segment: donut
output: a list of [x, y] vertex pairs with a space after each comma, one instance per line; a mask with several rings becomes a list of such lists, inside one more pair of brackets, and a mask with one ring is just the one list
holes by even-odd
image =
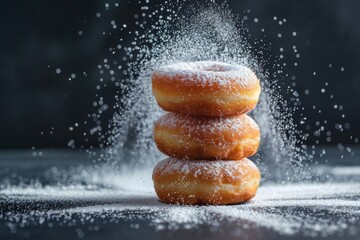
[[158, 104], [163, 110], [171, 112], [210, 117], [227, 116], [242, 114], [251, 111], [256, 105], [258, 101], [260, 93], [260, 83], [254, 72], [245, 66], [211, 61], [200, 61], [198, 62], [182, 62], [161, 67], [154, 70], [152, 74], [152, 92], [156, 99]]
[[260, 173], [257, 167], [249, 159], [245, 158], [241, 160], [231, 161], [225, 161], [217, 160], [213, 161], [201, 160], [200, 161], [188, 160], [184, 161], [169, 157], [159, 162], [154, 169], [152, 177], [154, 184], [155, 190], [161, 202], [167, 203], [195, 205], [196, 204], [208, 204], [217, 205], [241, 203], [251, 199], [256, 195], [260, 180]]
[[253, 119], [245, 114], [223, 118], [214, 118], [190, 116], [174, 113], [167, 113], [156, 121], [154, 129], [154, 140], [159, 150], [166, 155], [180, 159], [200, 160], [237, 160], [254, 155], [258, 150], [260, 139], [260, 131], [258, 126]]

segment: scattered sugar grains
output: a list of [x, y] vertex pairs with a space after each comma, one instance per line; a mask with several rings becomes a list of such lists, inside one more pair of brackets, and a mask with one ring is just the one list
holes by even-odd
[[[170, 229], [195, 229], [204, 225], [214, 232], [220, 230], [236, 236], [254, 235], [252, 229], [257, 230], [264, 228], [286, 235], [301, 234], [312, 236], [326, 236], [336, 233], [357, 234], [359, 230], [360, 206], [360, 171], [359, 167], [343, 167], [307, 166], [313, 156], [306, 154], [307, 147], [303, 143], [307, 135], [297, 130], [291, 114], [300, 108], [299, 94], [289, 86], [288, 91], [291, 95], [290, 101], [286, 101], [279, 93], [279, 85], [272, 79], [281, 79], [287, 62], [283, 57], [270, 73], [259, 66], [268, 66], [256, 49], [247, 44], [248, 30], [243, 26], [248, 18], [261, 25], [261, 19], [234, 16], [225, 4], [216, 4], [210, 1], [185, 8], [187, 4], [168, 2], [165, 6], [147, 7], [141, 6], [141, 11], [134, 16], [135, 26], [130, 33], [134, 40], [128, 44], [120, 39], [118, 44], [109, 48], [109, 54], [98, 67], [101, 77], [97, 90], [112, 82], [119, 90], [116, 96], [118, 111], [107, 127], [101, 126], [101, 116], [109, 108], [101, 96], [93, 104], [97, 109], [96, 113], [89, 115], [96, 124], [87, 135], [97, 135], [101, 144], [110, 146], [100, 158], [101, 162], [96, 167], [81, 165], [74, 167], [43, 167], [37, 171], [35, 176], [11, 174], [7, 167], [0, 167], [0, 201], [9, 206], [0, 213], [0, 221], [5, 223], [12, 232], [29, 225], [76, 226], [97, 223], [92, 229], [97, 232], [104, 225], [129, 222], [131, 228], [140, 229], [139, 220], [147, 222], [157, 230]], [[262, 90], [259, 104], [251, 114], [261, 129], [262, 139], [259, 153], [250, 159], [256, 162], [262, 173], [262, 184], [256, 197], [247, 204], [224, 206], [173, 206], [159, 203], [153, 191], [151, 176], [153, 166], [164, 157], [157, 151], [152, 138], [154, 121], [163, 114], [151, 94], [151, 83], [150, 78], [152, 70], [161, 66], [181, 62], [209, 60], [243, 65], [253, 70], [261, 80]], [[105, 4], [105, 10], [96, 14], [98, 21], [104, 21], [114, 4]], [[113, 21], [112, 25], [123, 26], [114, 28], [110, 31], [129, 31], [127, 25]], [[319, 133], [326, 131], [319, 121]], [[69, 140], [69, 147], [75, 147], [75, 140]], [[77, 228], [78, 236], [84, 236], [83, 230]], [[292, 46], [294, 54], [299, 58], [296, 46]], [[340, 144], [339, 149], [346, 152], [346, 147]], [[302, 117], [302, 124], [307, 125], [306, 117]], [[54, 70], [60, 75], [61, 68]], [[339, 123], [337, 130], [343, 129]], [[71, 125], [68, 130], [75, 131]], [[280, 25], [286, 23], [283, 18]], [[283, 37], [290, 34], [278, 34]], [[50, 204], [37, 204], [43, 202]], [[315, 179], [320, 181], [310, 182]]]
[[[320, 174], [329, 176], [330, 181], [323, 183], [295, 183], [283, 184], [271, 183], [261, 186], [255, 199], [245, 204], [239, 205], [217, 206], [183, 206], [161, 204], [154, 195], [149, 169], [136, 170], [129, 174], [120, 174], [108, 167], [97, 169], [92, 166], [81, 165], [78, 167], [66, 168], [51, 168], [42, 173], [44, 177], [43, 181], [49, 183], [45, 186], [38, 180], [26, 185], [21, 179], [17, 184], [10, 184], [11, 180], [2, 178], [0, 186], [0, 196], [7, 196], [6, 200], [1, 200], [8, 206], [16, 206], [17, 210], [11, 210], [0, 215], [0, 221], [4, 221], [12, 231], [16, 232], [30, 225], [46, 224], [50, 223], [55, 226], [85, 226], [95, 222], [100, 230], [104, 225], [115, 224], [116, 229], [119, 223], [130, 225], [134, 225], [144, 221], [157, 230], [195, 229], [201, 226], [206, 226], [216, 232], [220, 228], [232, 235], [245, 235], [255, 229], [267, 229], [283, 235], [292, 235], [300, 232], [307, 236], [326, 236], [334, 234], [348, 233], [345, 229], [352, 229], [352, 234], [357, 234], [360, 217], [360, 204], [358, 200], [360, 193], [360, 167], [332, 167], [318, 166], [313, 170]], [[347, 182], [341, 181], [345, 174]], [[39, 205], [40, 201], [48, 204]], [[61, 185], [56, 183], [60, 181]]]

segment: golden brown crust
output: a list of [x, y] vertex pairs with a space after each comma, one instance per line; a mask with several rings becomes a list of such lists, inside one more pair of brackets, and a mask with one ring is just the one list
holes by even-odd
[[[219, 116], [229, 116], [241, 114], [251, 111], [257, 104], [261, 90], [259, 81], [255, 74], [249, 69], [240, 65], [242, 73], [236, 74], [236, 71], [231, 71], [232, 74], [223, 74], [228, 72], [212, 71], [211, 67], [212, 61], [208, 70], [197, 72], [195, 68], [194, 71], [189, 70], [182, 72], [173, 70], [175, 72], [154, 70], [152, 77], [152, 91], [160, 107], [167, 111], [178, 113], [200, 116], [218, 117]], [[191, 66], [198, 66], [196, 62]]]
[[257, 152], [260, 140], [260, 133], [259, 128], [255, 122], [247, 115], [242, 115], [224, 118], [212, 118], [188, 116], [172, 113], [168, 113], [163, 116], [156, 122], [154, 132], [154, 139], [158, 149], [166, 155], [180, 159], [187, 159], [194, 160], [198, 159], [209, 160], [219, 159], [224, 160], [237, 160], [251, 156]]
[[249, 200], [255, 196], [260, 182], [260, 173], [257, 167], [249, 160], [245, 158], [237, 161], [205, 161], [178, 160], [174, 158], [167, 158], [157, 164], [153, 172], [153, 178], [155, 190], [161, 201], [166, 203], [183, 204], [213, 204], [217, 205], [241, 203]]

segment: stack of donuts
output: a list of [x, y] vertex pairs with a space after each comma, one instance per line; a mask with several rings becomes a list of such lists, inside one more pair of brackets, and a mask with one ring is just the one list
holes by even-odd
[[254, 72], [245, 66], [209, 61], [202, 61], [198, 62], [185, 62], [164, 66], [154, 70], [152, 74], [152, 90], [159, 106], [168, 112], [155, 122], [154, 139], [158, 149], [169, 157], [159, 162], [153, 170], [153, 178], [155, 190], [160, 200], [165, 203], [186, 204], [233, 204], [247, 201], [254, 197], [258, 188], [260, 180], [260, 173], [258, 169], [247, 157], [252, 156], [257, 152], [260, 140], [260, 133], [258, 125], [246, 113], [252, 110], [257, 104], [261, 90], [259, 81]]

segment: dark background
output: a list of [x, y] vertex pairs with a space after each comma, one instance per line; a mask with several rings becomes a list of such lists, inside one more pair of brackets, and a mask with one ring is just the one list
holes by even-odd
[[[119, 39], [102, 33], [111, 29], [110, 20], [115, 19], [118, 24], [125, 23], [131, 27], [134, 16], [141, 6], [137, 1], [59, 1], [42, 1], [0, 1], [0, 110], [0, 148], [59, 147], [68, 147], [69, 138], [81, 143], [78, 146], [88, 147], [97, 144], [98, 140], [95, 136], [84, 139], [84, 132], [88, 132], [92, 126], [90, 114], [95, 111], [93, 104], [98, 92], [96, 88], [100, 77], [97, 67], [108, 53], [109, 46], [116, 45]], [[298, 127], [310, 133], [310, 137], [306, 143], [311, 144], [317, 141], [321, 144], [357, 143], [360, 132], [359, 70], [360, 64], [360, 2], [356, 0], [340, 1], [334, 0], [300, 1], [249, 1], [232, 0], [227, 2], [234, 13], [240, 16], [246, 15], [249, 19], [246, 23], [251, 34], [249, 40], [250, 44], [260, 38], [264, 38], [264, 44], [269, 46], [266, 55], [268, 59], [267, 68], [280, 61], [288, 63], [284, 70], [282, 81], [289, 85], [293, 84], [300, 97], [304, 110], [295, 115], [295, 122], [300, 122], [301, 114], [308, 116], [307, 123]], [[313, 132], [323, 124], [327, 128], [321, 138], [314, 136]], [[113, 96], [117, 89], [109, 87], [101, 92], [104, 96]], [[284, 59], [278, 60], [280, 46], [284, 49]], [[118, 2], [118, 7], [106, 10], [105, 3], [112, 5]], [[296, 45], [300, 58], [295, 58], [292, 45]], [[110, 118], [113, 112], [108, 110], [103, 119]], [[124, 42], [132, 41], [127, 35], [123, 35]], [[68, 80], [72, 73], [76, 74], [76, 79]], [[278, 21], [286, 18], [286, 23], [279, 25]], [[109, 105], [114, 103], [113, 97], [108, 98]], [[75, 123], [79, 123], [79, 127], [69, 130]], [[149, 6], [163, 1], [150, 1]], [[266, 36], [261, 32], [261, 28], [266, 29]], [[61, 68], [61, 74], [56, 73], [57, 68]], [[277, 37], [278, 33], [282, 33], [282, 38]], [[322, 88], [326, 89], [326, 93], [321, 93]], [[96, 13], [101, 13], [101, 17], [97, 17]], [[258, 17], [259, 22], [252, 21]], [[326, 140], [331, 135], [331, 141]], [[295, 30], [296, 36], [291, 35]], [[305, 95], [307, 89], [310, 93]], [[296, 61], [298, 66], [293, 66]]]

